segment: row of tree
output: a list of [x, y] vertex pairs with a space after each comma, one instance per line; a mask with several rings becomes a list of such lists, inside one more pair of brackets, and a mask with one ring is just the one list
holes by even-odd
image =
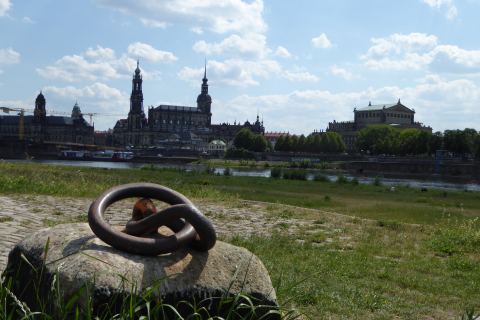
[[242, 149], [254, 152], [263, 152], [272, 149], [270, 142], [266, 140], [266, 138], [262, 135], [253, 133], [250, 129], [246, 128], [242, 128], [236, 135], [233, 142], [236, 149]]
[[[386, 125], [373, 125], [358, 131], [357, 146], [358, 151], [374, 154], [407, 155], [433, 154], [438, 150], [446, 150], [459, 155], [465, 155], [469, 154], [480, 159], [480, 133], [473, 129], [453, 130], [432, 133], [414, 128], [399, 129]], [[280, 136], [275, 145], [275, 151], [281, 151], [315, 153], [341, 153], [345, 151], [345, 144], [340, 134], [333, 132], [326, 132], [322, 133], [313, 133], [307, 136], [287, 135]], [[239, 131], [234, 139], [234, 147], [239, 150], [243, 149], [252, 152], [258, 152], [273, 151], [272, 145], [260, 134], [256, 134], [245, 127]]]
[[284, 135], [279, 137], [275, 145], [275, 151], [291, 151], [296, 152], [319, 153], [341, 153], [345, 151], [345, 144], [341, 136], [335, 132], [327, 132], [323, 133], [312, 133], [306, 137], [303, 135], [298, 136], [296, 135]]
[[407, 129], [399, 129], [386, 125], [373, 125], [359, 131], [357, 139], [357, 146], [359, 151], [375, 154], [408, 155], [433, 154], [438, 150], [446, 150], [461, 155], [469, 154], [475, 157], [480, 157], [480, 133], [473, 129], [455, 130], [447, 130], [443, 132], [438, 132], [432, 133], [413, 128]]

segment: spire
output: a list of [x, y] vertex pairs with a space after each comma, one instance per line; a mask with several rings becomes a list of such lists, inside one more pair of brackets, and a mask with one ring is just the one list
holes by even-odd
[[369, 101], [369, 105], [367, 106], [371, 106], [371, 104], [372, 106], [371, 101]]
[[137, 65], [135, 71], [135, 76], [136, 76], [140, 75], [141, 71], [139, 67], [139, 59], [137, 59]]
[[207, 64], [206, 59], [205, 57], [204, 74], [204, 76], [202, 80], [201, 93], [204, 94], [208, 94], [208, 80], [206, 76], [206, 68]]
[[206, 60], [206, 56], [205, 58], [204, 71], [204, 75], [203, 80], [207, 80], [206, 73], [206, 67], [207, 63]]
[[401, 104], [400, 98], [399, 97], [397, 104]]

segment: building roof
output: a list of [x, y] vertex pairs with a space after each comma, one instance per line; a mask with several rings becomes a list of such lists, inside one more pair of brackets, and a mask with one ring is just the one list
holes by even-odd
[[214, 140], [209, 143], [209, 144], [213, 145], [217, 145], [226, 146], [226, 143], [224, 141], [220, 140]]
[[413, 112], [415, 111], [411, 109], [402, 104], [399, 99], [397, 103], [389, 104], [377, 104], [373, 105], [370, 102], [368, 106], [356, 108], [355, 111], [380, 111], [384, 109], [395, 109], [396, 111]]
[[154, 110], [167, 110], [176, 111], [193, 112], [198, 112], [198, 109], [195, 107], [182, 106], [170, 105], [159, 105], [159, 106], [154, 108]]
[[[46, 124], [54, 126], [59, 125], [73, 125], [74, 123], [74, 119], [70, 117], [56, 116], [47, 116], [46, 119]], [[14, 125], [19, 123], [19, 117], [21, 116], [12, 116], [0, 115], [0, 123]], [[34, 121], [34, 116], [28, 115], [29, 116], [24, 116], [24, 124], [32, 124]], [[84, 120], [83, 121], [86, 126], [91, 126], [89, 123]]]

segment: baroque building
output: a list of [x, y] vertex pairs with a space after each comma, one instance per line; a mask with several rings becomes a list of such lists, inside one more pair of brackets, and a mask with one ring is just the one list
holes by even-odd
[[226, 142], [232, 139], [239, 130], [246, 127], [257, 133], [263, 133], [264, 129], [257, 116], [257, 120], [253, 125], [246, 121], [243, 125], [237, 124], [231, 125], [226, 123], [217, 125], [211, 123], [212, 115], [211, 111], [212, 99], [208, 92], [209, 88], [205, 65], [204, 74], [201, 86], [201, 91], [196, 100], [196, 107], [169, 105], [162, 105], [148, 108], [148, 118], [146, 117], [143, 106], [142, 77], [138, 62], [132, 81], [132, 91], [130, 99], [130, 110], [127, 118], [118, 120], [114, 128], [113, 135], [114, 144], [118, 146], [146, 146], [183, 147], [198, 150], [206, 150], [208, 142], [214, 139], [221, 139]]
[[370, 125], [381, 124], [390, 125], [399, 128], [414, 128], [431, 132], [432, 131], [431, 127], [424, 126], [423, 124], [414, 120], [415, 110], [407, 107], [401, 103], [400, 98], [397, 103], [373, 105], [369, 102], [368, 106], [356, 108], [354, 108], [354, 120], [352, 121], [337, 122], [337, 121], [330, 122], [326, 131], [338, 132], [342, 137], [346, 145], [346, 149], [350, 151], [355, 150], [357, 135], [358, 131]]
[[67, 143], [94, 144], [94, 127], [87, 122], [83, 117], [78, 103], [75, 103], [70, 117], [58, 116], [47, 116], [46, 105], [46, 100], [41, 91], [35, 101], [35, 107], [32, 115], [4, 116], [0, 115], [0, 139], [17, 139], [37, 143], [48, 142]]

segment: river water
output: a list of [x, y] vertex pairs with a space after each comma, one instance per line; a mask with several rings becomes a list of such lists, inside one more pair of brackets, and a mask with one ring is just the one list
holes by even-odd
[[[449, 181], [444, 179], [433, 177], [426, 179], [388, 177], [387, 177], [381, 177], [381, 181], [382, 185], [391, 186], [407, 186], [415, 188], [426, 188], [472, 191], [480, 192], [480, 184], [476, 183], [462, 183]], [[54, 165], [100, 168], [121, 169], [131, 169], [140, 168], [144, 166], [151, 166], [151, 164], [141, 163], [114, 162], [98, 161], [81, 161], [59, 160], [5, 160], [9, 162], [22, 163], [36, 163]], [[230, 168], [230, 174], [233, 176], [244, 176], [269, 178], [271, 174], [270, 168]], [[155, 167], [162, 168], [173, 168], [182, 169], [188, 171], [206, 171], [206, 165], [178, 164], [154, 164]], [[312, 180], [315, 175], [320, 173], [326, 177], [331, 181], [337, 181], [338, 175], [323, 171], [317, 170], [308, 170], [307, 179]], [[346, 173], [341, 174], [348, 179], [357, 178], [360, 184], [372, 184], [375, 180], [375, 176], [356, 176]], [[213, 168], [213, 172], [220, 175], [224, 175], [225, 167], [218, 166]]]

